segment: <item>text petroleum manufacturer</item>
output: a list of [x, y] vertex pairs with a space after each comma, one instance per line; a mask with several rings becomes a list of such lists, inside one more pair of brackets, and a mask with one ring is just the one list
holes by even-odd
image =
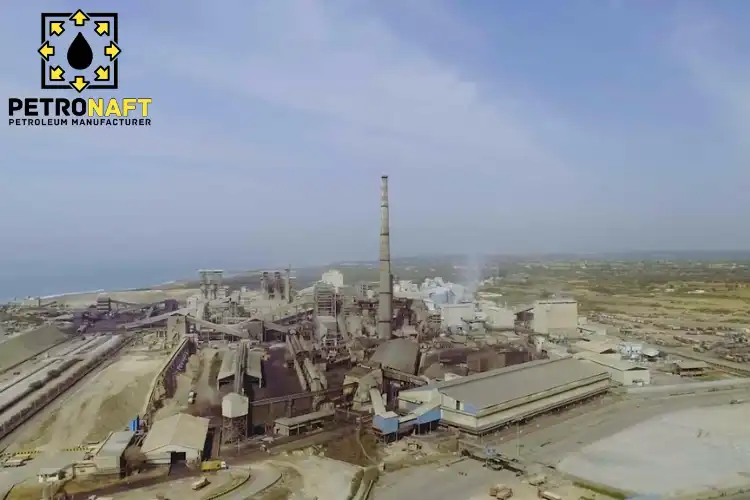
[[[79, 9], [72, 13], [41, 13], [41, 46], [36, 50], [41, 59], [41, 89], [74, 92], [80, 94], [91, 91], [119, 90], [119, 57], [122, 52], [119, 42], [118, 13], [86, 13]], [[106, 97], [10, 97], [8, 101], [9, 126], [151, 126], [149, 114], [152, 97], [128, 97], [124, 98]]]

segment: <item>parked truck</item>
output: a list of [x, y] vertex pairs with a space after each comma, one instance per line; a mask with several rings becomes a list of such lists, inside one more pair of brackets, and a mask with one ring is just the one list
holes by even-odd
[[191, 390], [188, 395], [188, 404], [190, 404], [191, 405], [195, 403], [196, 393], [196, 392]]
[[208, 460], [201, 463], [201, 470], [204, 472], [211, 472], [221, 470], [229, 468], [228, 467], [226, 462], [222, 460]]

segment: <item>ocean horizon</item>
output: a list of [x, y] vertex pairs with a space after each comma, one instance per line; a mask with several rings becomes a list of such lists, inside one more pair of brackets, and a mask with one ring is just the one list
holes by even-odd
[[167, 269], [122, 269], [118, 270], [102, 270], [94, 272], [79, 272], [59, 273], [55, 275], [15, 275], [9, 276], [0, 274], [0, 304], [32, 297], [50, 298], [56, 296], [95, 292], [128, 290], [151, 287], [191, 278], [197, 274], [195, 270]]

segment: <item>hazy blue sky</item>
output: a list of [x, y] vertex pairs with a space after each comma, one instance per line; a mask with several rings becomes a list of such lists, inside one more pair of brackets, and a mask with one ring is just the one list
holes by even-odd
[[750, 117], [750, 1], [558, 0], [388, 0], [100, 1], [4, 2], [2, 15], [0, 95], [37, 96], [39, 11], [116, 9], [120, 12], [121, 96], [153, 97], [153, 127], [140, 129], [23, 129], [1, 126], [0, 271], [7, 274], [96, 265], [156, 265], [172, 259], [180, 265], [240, 267], [269, 262], [306, 263], [377, 256], [379, 175], [390, 174], [394, 255], [445, 252], [599, 251], [637, 249], [750, 249], [750, 174], [748, 168]]

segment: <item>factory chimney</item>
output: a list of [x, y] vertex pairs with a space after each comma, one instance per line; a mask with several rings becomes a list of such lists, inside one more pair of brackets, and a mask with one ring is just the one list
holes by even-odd
[[284, 298], [286, 303], [291, 303], [291, 265], [289, 265], [286, 270], [284, 281]]
[[380, 282], [378, 312], [378, 335], [381, 340], [390, 340], [392, 331], [392, 292], [393, 288], [392, 279], [390, 253], [389, 222], [388, 187], [388, 176], [381, 176], [381, 219], [380, 242]]

